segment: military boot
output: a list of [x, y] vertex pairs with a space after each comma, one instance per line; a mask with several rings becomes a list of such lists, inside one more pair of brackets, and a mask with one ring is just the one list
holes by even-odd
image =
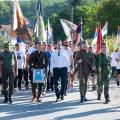
[[83, 103], [84, 101], [84, 97], [82, 95], [81, 98], [80, 103]]
[[89, 100], [85, 97], [84, 96], [84, 101], [87, 102]]
[[99, 93], [98, 96], [97, 100], [101, 100], [101, 95]]

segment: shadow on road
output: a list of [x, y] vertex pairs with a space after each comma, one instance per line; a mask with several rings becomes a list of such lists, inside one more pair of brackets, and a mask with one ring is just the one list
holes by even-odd
[[[107, 113], [118, 112], [117, 109], [120, 108], [120, 106], [116, 107], [114, 107], [102, 109], [89, 111], [85, 112], [83, 112], [75, 114], [68, 115], [62, 116], [55, 118], [55, 120], [64, 120], [62, 119], [66, 120], [64, 119], [70, 119], [71, 120], [75, 118], [79, 118], [79, 119], [83, 117], [86, 117], [92, 115], [93, 115], [97, 114], [95, 115], [100, 114]], [[120, 119], [119, 118], [119, 120], [120, 120]]]

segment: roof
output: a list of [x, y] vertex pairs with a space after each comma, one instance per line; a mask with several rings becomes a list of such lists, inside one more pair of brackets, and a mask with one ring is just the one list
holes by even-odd
[[0, 25], [0, 28], [4, 29], [4, 31], [5, 31], [9, 34], [11, 35], [12, 33], [12, 26], [10, 25]]
[[[6, 31], [9, 35], [13, 36], [17, 36], [16, 35], [12, 30], [12, 25], [0, 25], [0, 30], [1, 28], [5, 30], [3, 31]], [[30, 35], [30, 36], [34, 36], [33, 30], [29, 29], [28, 28]]]

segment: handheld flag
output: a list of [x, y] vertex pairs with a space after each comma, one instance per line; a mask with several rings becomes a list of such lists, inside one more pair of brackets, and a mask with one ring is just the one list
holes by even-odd
[[120, 44], [120, 26], [118, 26], [118, 28], [116, 40], [114, 45], [114, 49], [118, 48], [118, 47]]
[[102, 36], [103, 38], [106, 34], [107, 36], [108, 30], [108, 22], [106, 22], [106, 23], [102, 29], [101, 33], [102, 31]]
[[17, 36], [17, 37], [23, 41], [23, 42], [28, 43], [30, 40], [31, 42], [31, 39], [27, 26], [25, 22], [25, 20], [20, 7], [18, 1], [19, 0], [14, 0], [14, 9], [13, 24], [13, 31]]
[[49, 19], [48, 18], [48, 23], [47, 36], [47, 43], [50, 44], [54, 44], [53, 36], [52, 29], [50, 25]]
[[99, 25], [98, 28], [98, 33], [97, 44], [97, 48], [96, 52], [99, 53], [101, 51], [102, 39], [102, 38], [101, 25]]
[[46, 42], [46, 35], [44, 23], [42, 15], [42, 7], [41, 0], [38, 0], [37, 9], [37, 19], [35, 29], [36, 36], [41, 40], [39, 41]]
[[69, 21], [64, 19], [60, 19], [61, 24], [66, 35], [68, 40], [71, 41], [73, 41], [74, 37], [73, 39], [73, 34], [74, 34], [77, 28], [77, 25], [76, 25]]
[[74, 41], [75, 43], [79, 43], [80, 40], [83, 41], [83, 37], [82, 36], [83, 30], [82, 26], [83, 24], [82, 19], [81, 17], [81, 22], [80, 23], [77, 27], [75, 36], [74, 39], [75, 37]]

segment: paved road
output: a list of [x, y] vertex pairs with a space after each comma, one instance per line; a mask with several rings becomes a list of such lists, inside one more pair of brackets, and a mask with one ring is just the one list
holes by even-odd
[[88, 88], [87, 99], [88, 97], [88, 102], [81, 104], [79, 98], [78, 85], [76, 84], [73, 90], [65, 98], [65, 100], [58, 103], [55, 102], [55, 98], [56, 100], [54, 93], [49, 92], [46, 96], [42, 98], [42, 103], [31, 103], [31, 91], [29, 90], [23, 90], [19, 92], [14, 94], [13, 99], [14, 103], [12, 104], [3, 104], [2, 102], [3, 98], [1, 96], [0, 99], [0, 120], [120, 120], [120, 87], [117, 87], [115, 83], [115, 82], [112, 81], [110, 87], [110, 89], [111, 103], [106, 105], [107, 104], [103, 104], [104, 100], [104, 98], [102, 95], [102, 99], [103, 100], [99, 101], [95, 99], [97, 98], [96, 91], [92, 92], [91, 89], [91, 87]]

